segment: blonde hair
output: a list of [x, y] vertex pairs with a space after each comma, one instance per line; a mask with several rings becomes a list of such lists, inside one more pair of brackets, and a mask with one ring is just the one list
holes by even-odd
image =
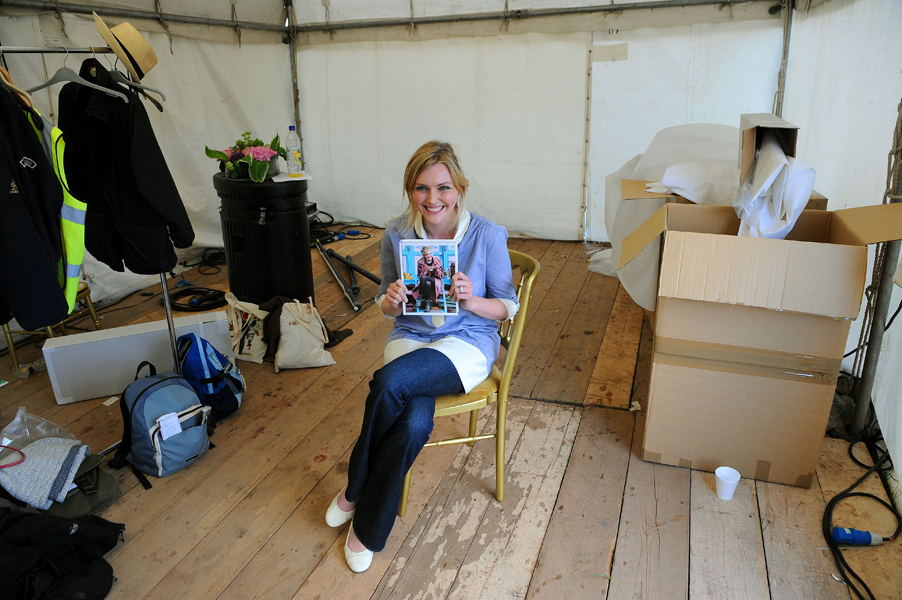
[[445, 142], [433, 140], [425, 144], [415, 151], [405, 170], [403, 182], [405, 194], [409, 204], [404, 214], [407, 218], [408, 230], [413, 231], [418, 211], [412, 199], [413, 193], [417, 178], [425, 168], [440, 163], [445, 165], [449, 170], [453, 184], [459, 193], [459, 199], [455, 208], [455, 224], [459, 224], [463, 210], [464, 200], [469, 183], [460, 166], [459, 161], [451, 145]]

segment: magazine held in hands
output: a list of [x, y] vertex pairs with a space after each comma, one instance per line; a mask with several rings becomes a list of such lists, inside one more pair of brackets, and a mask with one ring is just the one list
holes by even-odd
[[407, 289], [407, 299], [403, 306], [403, 315], [458, 315], [457, 302], [452, 299], [451, 278], [456, 272], [458, 260], [457, 255], [457, 244], [454, 240], [444, 239], [405, 239], [400, 242], [401, 271], [403, 281]]

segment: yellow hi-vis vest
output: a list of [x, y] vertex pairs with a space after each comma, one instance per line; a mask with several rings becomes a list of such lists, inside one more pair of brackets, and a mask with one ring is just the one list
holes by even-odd
[[48, 158], [53, 162], [54, 170], [63, 190], [63, 205], [61, 211], [61, 225], [60, 229], [63, 252], [59, 265], [59, 280], [71, 313], [73, 309], [80, 279], [80, 274], [85, 252], [85, 221], [87, 204], [75, 198], [71, 193], [67, 184], [63, 162], [65, 147], [63, 132], [42, 116], [43, 130], [34, 123], [32, 115], [25, 111], [41, 141]]

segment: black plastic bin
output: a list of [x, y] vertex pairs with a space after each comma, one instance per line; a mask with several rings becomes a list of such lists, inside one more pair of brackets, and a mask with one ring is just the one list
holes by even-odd
[[214, 187], [221, 200], [220, 212], [227, 264], [230, 290], [238, 299], [259, 304], [279, 295], [306, 301], [308, 297], [314, 297], [308, 217], [306, 207], [307, 180], [299, 180], [254, 182], [229, 180], [224, 174], [219, 173], [213, 176]]

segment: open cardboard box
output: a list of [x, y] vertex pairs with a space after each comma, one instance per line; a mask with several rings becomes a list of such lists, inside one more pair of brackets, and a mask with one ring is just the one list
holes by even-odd
[[[648, 192], [645, 186], [652, 181], [621, 179], [622, 200], [663, 199], [670, 203], [693, 204], [693, 202], [679, 195], [659, 192]], [[825, 196], [813, 190], [806, 206], [806, 210], [826, 210], [828, 201]]]
[[620, 269], [659, 236], [663, 236], [658, 283], [654, 350], [643, 452], [644, 460], [711, 471], [722, 464], [736, 468], [745, 477], [806, 487], [811, 485], [833, 398], [835, 385], [851, 321], [858, 315], [866, 277], [868, 244], [902, 238], [902, 203], [833, 211], [804, 211], [786, 241], [736, 236], [740, 222], [731, 207], [666, 204], [623, 241]]

